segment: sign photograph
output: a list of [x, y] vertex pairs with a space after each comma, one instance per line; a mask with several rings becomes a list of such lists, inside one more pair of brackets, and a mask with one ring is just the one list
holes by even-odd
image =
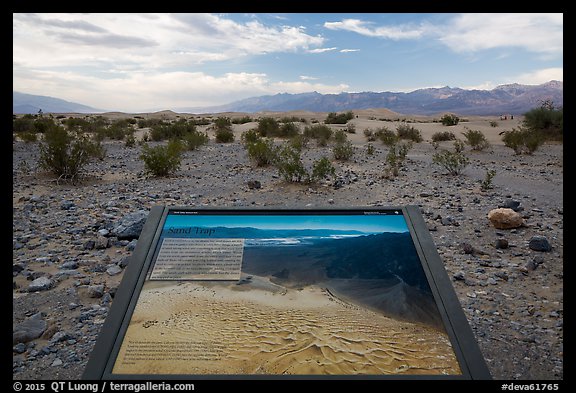
[[[91, 359], [84, 376], [112, 378], [163, 376], [173, 377], [194, 376], [431, 376], [465, 378], [488, 375], [478, 350], [471, 355], [461, 347], [457, 332], [434, 279], [436, 269], [427, 265], [426, 254], [418, 243], [418, 233], [410, 217], [416, 209], [274, 211], [178, 209], [166, 207], [155, 211], [147, 224], [150, 234], [139, 241], [132, 266], [132, 289], [122, 288], [129, 296], [124, 305], [115, 303], [101, 334], [102, 344]], [[461, 325], [463, 315], [454, 320]], [[466, 322], [467, 334], [473, 338]]]

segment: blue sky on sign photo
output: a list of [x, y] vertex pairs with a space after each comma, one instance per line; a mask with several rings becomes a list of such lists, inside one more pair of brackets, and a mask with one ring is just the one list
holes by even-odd
[[13, 15], [13, 90], [30, 94], [52, 96], [98, 108], [130, 112], [220, 105], [250, 97], [281, 93], [300, 93], [316, 91], [325, 94], [331, 93], [373, 91], [407, 92], [422, 88], [448, 86], [469, 89], [489, 89], [508, 83], [539, 84], [553, 80], [563, 80], [563, 14], [400, 14], [396, 13], [344, 14], [319, 13], [275, 14], [17, 14]]

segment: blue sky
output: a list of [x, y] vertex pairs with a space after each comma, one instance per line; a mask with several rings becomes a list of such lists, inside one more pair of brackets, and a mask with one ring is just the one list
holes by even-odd
[[13, 89], [22, 93], [52, 96], [102, 109], [132, 112], [221, 105], [245, 98], [269, 94], [310, 92], [331, 93], [371, 91], [410, 91], [421, 88], [445, 86], [486, 89], [509, 83], [538, 84], [553, 80], [563, 80], [563, 14], [401, 14], [397, 13], [341, 14], [322, 13], [272, 14], [27, 14], [15, 13], [13, 17]]
[[304, 216], [280, 215], [233, 215], [229, 216], [223, 215], [168, 215], [164, 227], [236, 227], [249, 227], [261, 229], [320, 229], [353, 230], [368, 233], [399, 232], [404, 232], [408, 231], [404, 217], [400, 215], [324, 215], [320, 216], [308, 215]]

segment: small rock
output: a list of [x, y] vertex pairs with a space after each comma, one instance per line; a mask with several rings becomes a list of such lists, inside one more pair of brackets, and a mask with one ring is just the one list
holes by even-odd
[[94, 249], [95, 245], [95, 241], [93, 240], [88, 240], [88, 241], [84, 243], [83, 248], [85, 250], [90, 250]]
[[122, 272], [122, 268], [121, 267], [117, 265], [112, 265], [114, 266], [110, 266], [106, 271], [110, 276], [113, 276], [121, 273]]
[[13, 345], [20, 343], [25, 343], [33, 340], [37, 338], [42, 336], [45, 331], [47, 327], [47, 323], [42, 317], [42, 313], [38, 313], [33, 315], [28, 319], [24, 321], [18, 325], [13, 329]]
[[63, 363], [61, 359], [57, 358], [56, 358], [51, 365], [53, 367], [61, 366]]
[[498, 229], [511, 229], [520, 227], [524, 224], [522, 216], [518, 213], [511, 209], [507, 208], [500, 208], [491, 210], [488, 214], [488, 218], [493, 226]]
[[104, 285], [100, 284], [98, 285], [93, 285], [88, 287], [88, 296], [91, 298], [100, 298], [103, 296], [104, 292]]
[[508, 240], [501, 238], [500, 238], [496, 240], [494, 245], [496, 249], [507, 249], [509, 246]]
[[65, 341], [71, 338], [69, 334], [65, 332], [61, 331], [59, 331], [55, 333], [50, 340], [52, 343], [56, 343], [60, 342]]
[[109, 247], [110, 246], [109, 242], [109, 238], [105, 237], [99, 234], [95, 242], [95, 248], [98, 249], [105, 249]]
[[463, 271], [459, 271], [453, 275], [453, 278], [458, 281], [462, 281], [465, 280], [465, 275]]
[[144, 210], [139, 210], [121, 218], [114, 226], [111, 232], [110, 232], [112, 236], [116, 236], [120, 240], [127, 240], [138, 239], [148, 216], [148, 211]]
[[261, 187], [261, 182], [257, 180], [249, 180], [247, 183], [249, 189], [260, 189]]
[[511, 209], [517, 212], [524, 210], [522, 209], [524, 208], [520, 207], [520, 202], [512, 199], [506, 199], [502, 204], [497, 207], [502, 208], [506, 208]]
[[137, 239], [132, 239], [126, 246], [126, 250], [129, 251], [133, 251], [136, 247], [137, 243]]
[[66, 262], [65, 262], [59, 267], [60, 269], [69, 270], [78, 269], [79, 265], [80, 264], [76, 261], [68, 261]]
[[60, 207], [63, 210], [68, 210], [76, 206], [75, 205], [72, 201], [70, 201], [66, 200], [61, 202]]
[[529, 248], [535, 251], [542, 251], [547, 252], [552, 250], [552, 248], [548, 240], [545, 236], [536, 235], [531, 238], [529, 242]]
[[30, 285], [29, 284], [28, 291], [30, 292], [34, 292], [47, 290], [51, 288], [54, 284], [54, 282], [49, 278], [45, 276], [44, 276], [34, 279]]
[[16, 353], [21, 354], [25, 352], [27, 348], [25, 343], [19, 343], [13, 347], [13, 352]]

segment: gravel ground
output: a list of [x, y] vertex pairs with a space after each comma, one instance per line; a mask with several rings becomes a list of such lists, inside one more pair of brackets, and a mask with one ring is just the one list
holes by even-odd
[[[40, 329], [40, 335], [23, 343], [13, 342], [13, 379], [80, 379], [136, 242], [115, 238], [109, 230], [126, 215], [158, 205], [229, 207], [341, 207], [419, 205], [458, 297], [493, 377], [506, 380], [560, 380], [563, 375], [563, 145], [546, 144], [531, 156], [514, 156], [511, 150], [498, 143], [485, 152], [465, 151], [471, 162], [460, 176], [450, 176], [431, 162], [435, 150], [429, 142], [415, 143], [399, 175], [391, 180], [384, 177], [387, 148], [377, 142], [374, 156], [366, 156], [366, 143], [359, 137], [353, 140], [356, 151], [353, 160], [345, 163], [335, 162], [338, 179], [311, 186], [284, 183], [273, 168], [254, 168], [240, 142], [217, 144], [212, 140], [197, 151], [186, 152], [180, 169], [170, 178], [149, 178], [144, 176], [139, 147], [126, 148], [123, 142], [104, 142], [107, 152], [106, 160], [89, 163], [86, 176], [78, 185], [58, 184], [47, 174], [37, 169], [38, 143], [13, 142], [13, 331], [21, 331], [23, 323]], [[488, 212], [505, 204], [516, 204], [526, 226], [515, 229], [495, 229], [487, 219]], [[533, 236], [544, 236], [551, 246], [551, 251], [535, 251], [528, 245]], [[308, 166], [314, 157], [329, 153], [330, 148], [311, 147], [303, 155]], [[482, 191], [480, 183], [489, 169], [496, 170], [492, 190]], [[259, 180], [261, 188], [249, 188], [249, 180]]]

